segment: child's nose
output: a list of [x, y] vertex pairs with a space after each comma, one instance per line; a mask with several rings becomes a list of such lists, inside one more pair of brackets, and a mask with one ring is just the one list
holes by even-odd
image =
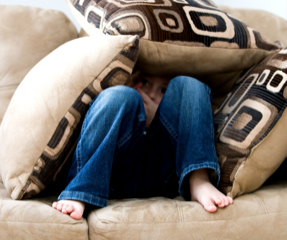
[[148, 94], [150, 98], [154, 100], [156, 96], [156, 91], [154, 89], [150, 89], [149, 93]]

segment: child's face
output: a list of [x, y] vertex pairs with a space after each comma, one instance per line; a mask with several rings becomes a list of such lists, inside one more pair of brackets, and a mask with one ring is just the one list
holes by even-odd
[[140, 88], [145, 94], [149, 96], [149, 98], [157, 104], [159, 104], [161, 101], [166, 90], [168, 84], [170, 80], [170, 78], [160, 76], [143, 74], [138, 71], [131, 75], [130, 80], [129, 86], [135, 88]]

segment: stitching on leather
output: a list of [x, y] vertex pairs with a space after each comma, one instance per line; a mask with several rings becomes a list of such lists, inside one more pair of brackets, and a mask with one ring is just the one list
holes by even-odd
[[267, 208], [264, 202], [260, 196], [256, 193], [254, 193], [254, 197], [255, 199], [258, 203], [261, 209], [263, 210], [264, 214], [268, 214], [269, 212], [267, 209]]
[[179, 218], [179, 222], [185, 222], [184, 215], [183, 214], [182, 207], [180, 201], [175, 201], [176, 205]]

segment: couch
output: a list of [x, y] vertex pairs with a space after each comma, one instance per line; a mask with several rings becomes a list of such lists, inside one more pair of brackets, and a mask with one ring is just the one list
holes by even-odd
[[[78, 239], [174, 239], [287, 239], [287, 233], [286, 227], [287, 221], [287, 182], [284, 178], [284, 164], [261, 186], [252, 191], [242, 194], [234, 199], [234, 203], [225, 209], [218, 209], [216, 213], [207, 213], [198, 202], [186, 202], [180, 197], [173, 199], [158, 197], [146, 199], [136, 199], [110, 200], [107, 207], [99, 209], [88, 209], [81, 220], [75, 220], [70, 217], [59, 212], [51, 207], [52, 202], [56, 200], [58, 192], [63, 186], [67, 166], [63, 168], [56, 181], [39, 194], [31, 195], [26, 195], [26, 199], [14, 200], [13, 191], [5, 186], [5, 180], [0, 183], [0, 239], [6, 240], [13, 239]], [[79, 37], [76, 29], [63, 13], [55, 11], [19, 6], [0, 6], [0, 19], [1, 25], [6, 27], [0, 35], [1, 52], [0, 57], [1, 66], [0, 71], [0, 117], [1, 121], [16, 89], [28, 72], [42, 59], [60, 46]], [[245, 9], [234, 9], [221, 7], [236, 17], [245, 21], [248, 25], [262, 31], [271, 41], [280, 40], [286, 47], [287, 21], [264, 11]], [[17, 130], [28, 130], [22, 125], [18, 125]], [[4, 133], [7, 122], [0, 127]], [[4, 165], [0, 165], [4, 180]], [[128, 41], [137, 42], [137, 38]], [[14, 109], [9, 106], [10, 113]]]

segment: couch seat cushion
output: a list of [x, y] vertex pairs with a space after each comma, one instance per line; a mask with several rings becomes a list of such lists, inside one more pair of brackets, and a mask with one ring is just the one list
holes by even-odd
[[201, 239], [207, 240], [222, 239], [286, 239], [287, 209], [286, 201], [287, 199], [287, 182], [280, 182], [279, 184], [266, 186], [253, 193], [244, 195], [235, 199], [233, 204], [224, 209], [220, 209], [215, 213], [207, 213], [200, 204], [196, 202], [181, 201], [180, 199], [174, 200], [163, 198], [137, 199], [133, 199], [121, 201], [110, 201], [107, 207], [93, 211], [88, 217], [89, 233], [90, 240], [97, 239], [182, 239], [196, 240]]
[[88, 228], [86, 220], [83, 218], [80, 220], [75, 220], [70, 217], [59, 212], [51, 207], [52, 202], [56, 200], [56, 196], [47, 198], [39, 198], [32, 200], [26, 200], [20, 201], [12, 200], [1, 182], [0, 185], [0, 239], [11, 240], [21, 239], [38, 240], [74, 240], [88, 240]]

